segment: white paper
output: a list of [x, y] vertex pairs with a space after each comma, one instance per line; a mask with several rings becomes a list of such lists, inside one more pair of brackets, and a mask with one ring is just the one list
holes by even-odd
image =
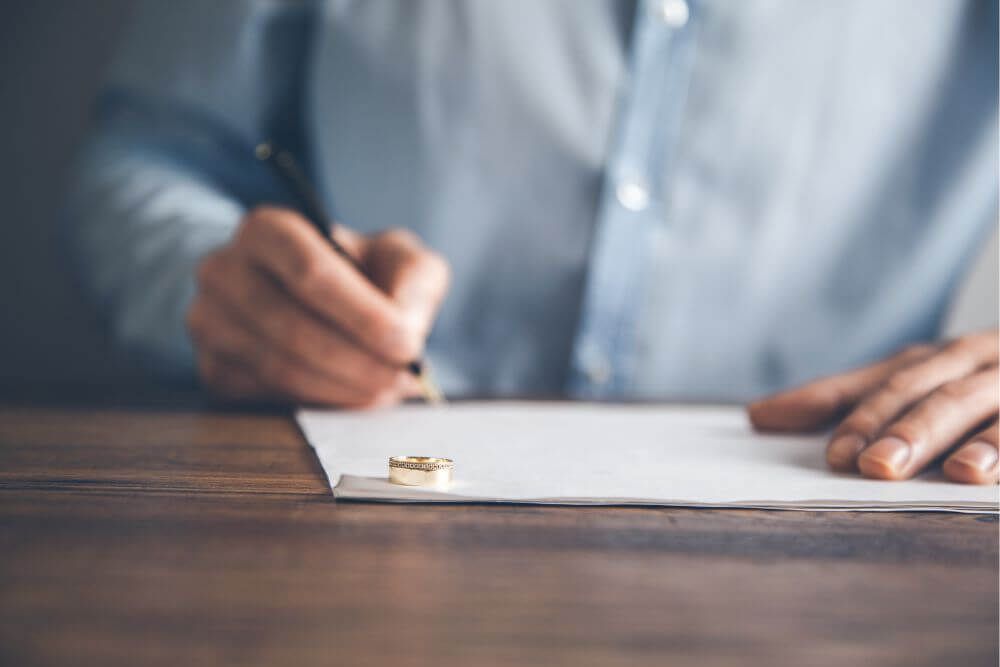
[[[997, 513], [1000, 496], [997, 486], [973, 486], [949, 483], [936, 471], [905, 482], [870, 481], [856, 475], [832, 473], [824, 463], [825, 437], [760, 435], [753, 432], [741, 408], [537, 402], [456, 403], [439, 407], [416, 405], [372, 412], [300, 411], [297, 419], [307, 439], [315, 449], [337, 498], [397, 502], [502, 502], [593, 505], [616, 504], [818, 510], [937, 511]], [[388, 457], [402, 455], [448, 457], [455, 461], [454, 481], [446, 492], [388, 483]]]

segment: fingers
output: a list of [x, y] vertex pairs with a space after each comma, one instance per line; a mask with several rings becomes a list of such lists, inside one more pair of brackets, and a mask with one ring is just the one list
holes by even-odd
[[962, 445], [946, 459], [943, 465], [943, 471], [948, 478], [956, 482], [972, 484], [996, 484], [1000, 479], [1000, 466], [998, 459], [998, 425], [995, 420], [992, 425], [969, 438], [966, 444]]
[[200, 372], [207, 387], [233, 398], [281, 398], [302, 402], [361, 407], [390, 402], [399, 395], [394, 389], [375, 391], [356, 388], [318, 372], [280, 349], [271, 345], [243, 322], [235, 318], [208, 298], [201, 298], [195, 303], [188, 318], [191, 334], [202, 354]]
[[232, 251], [223, 250], [204, 260], [199, 271], [199, 292], [188, 314], [188, 327], [199, 353], [199, 372], [207, 387], [225, 396], [233, 398], [267, 398], [358, 407], [392, 403], [416, 392], [416, 381], [403, 370], [387, 365], [350, 341], [295, 302]]
[[393, 388], [403, 389], [412, 381], [404, 370], [384, 362], [350, 340], [325, 321], [301, 306], [274, 284], [272, 280], [234, 253], [224, 251], [205, 259], [199, 270], [199, 283], [210, 304], [229, 311], [262, 338], [265, 344], [281, 350], [286, 355], [363, 393], [372, 394]]
[[337, 240], [365, 268], [363, 273], [350, 261], [332, 251], [328, 242], [295, 212], [262, 206], [248, 214], [233, 242], [201, 261], [198, 274], [199, 292], [189, 312], [189, 328], [198, 350], [199, 372], [209, 386], [232, 397], [276, 397], [353, 406], [386, 403], [421, 394], [418, 382], [405, 369], [418, 356], [448, 286], [448, 267], [440, 257], [426, 248], [410, 232], [389, 231], [370, 239], [345, 228], [337, 228]]
[[403, 310], [348, 262], [332, 252], [326, 240], [296, 214], [286, 210], [262, 207], [249, 214], [237, 238], [236, 244], [257, 265], [275, 277], [287, 292], [319, 316], [339, 327], [358, 343], [387, 362], [401, 366], [418, 357], [423, 347], [423, 338], [413, 322], [407, 319]]
[[886, 428], [877, 441], [862, 451], [857, 460], [858, 467], [864, 476], [881, 479], [902, 479], [911, 477], [954, 446], [968, 433], [987, 420], [995, 418], [1000, 397], [997, 371], [995, 367], [945, 383]]
[[288, 400], [298, 402], [337, 405], [348, 407], [369, 407], [391, 403], [399, 398], [392, 392], [364, 392], [322, 376], [303, 364], [272, 349], [260, 351], [260, 342], [237, 326], [231, 326], [213, 339], [219, 342], [220, 348], [202, 346], [199, 371], [206, 386], [224, 396], [239, 399], [254, 398]]
[[861, 400], [834, 431], [827, 449], [827, 460], [832, 469], [845, 471], [856, 469], [857, 458], [861, 451], [870, 444], [900, 415], [932, 391], [948, 382], [968, 376], [981, 366], [982, 350], [969, 348], [958, 343], [952, 343], [930, 357], [891, 372], [880, 387]]
[[804, 431], [822, 428], [882, 383], [895, 371], [933, 354], [936, 348], [929, 345], [919, 345], [908, 348], [884, 361], [842, 374], [821, 379], [796, 388], [767, 397], [748, 406], [748, 411], [751, 422], [756, 429], [767, 431]]
[[440, 256], [426, 248], [415, 235], [405, 230], [392, 230], [375, 236], [369, 244], [366, 255], [371, 279], [403, 310], [406, 319], [424, 339], [430, 330], [437, 312], [447, 291], [450, 277], [448, 265]]

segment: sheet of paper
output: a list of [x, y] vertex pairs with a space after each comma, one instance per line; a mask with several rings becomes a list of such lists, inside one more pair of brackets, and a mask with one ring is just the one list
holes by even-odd
[[[948, 483], [936, 471], [906, 482], [875, 481], [829, 471], [824, 462], [824, 437], [768, 436], [753, 433], [742, 410], [735, 407], [684, 407], [541, 402], [481, 402], [432, 407], [417, 405], [373, 412], [299, 411], [298, 420], [303, 432], [316, 451], [337, 498], [397, 502], [502, 502], [564, 504], [624, 504], [824, 510], [914, 510], [997, 513], [1000, 496], [997, 486], [971, 486]], [[402, 455], [448, 457], [455, 461], [454, 481], [446, 492], [388, 483], [388, 457]]]

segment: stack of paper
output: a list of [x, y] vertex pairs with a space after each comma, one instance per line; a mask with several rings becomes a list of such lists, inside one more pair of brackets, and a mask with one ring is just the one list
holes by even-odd
[[[937, 471], [903, 482], [876, 481], [829, 471], [824, 460], [825, 437], [763, 435], [754, 433], [740, 407], [676, 407], [608, 404], [483, 402], [453, 404], [441, 407], [412, 406], [373, 412], [301, 411], [297, 416], [306, 438], [314, 447], [337, 498], [389, 501], [456, 502], [509, 502], [598, 505], [619, 504], [819, 510], [913, 510], [997, 513], [1000, 495], [996, 486], [968, 486], [946, 482]], [[387, 481], [387, 458], [402, 455], [448, 457], [455, 461], [455, 480], [447, 491], [395, 485]]]

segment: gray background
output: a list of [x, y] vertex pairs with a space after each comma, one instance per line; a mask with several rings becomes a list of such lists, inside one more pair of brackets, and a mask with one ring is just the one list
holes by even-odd
[[[113, 350], [98, 317], [82, 299], [58, 249], [54, 222], [74, 153], [86, 129], [90, 106], [131, 4], [130, 0], [0, 0], [0, 126], [3, 132], [4, 159], [0, 160], [0, 193], [3, 206], [0, 221], [0, 390], [10, 396], [60, 386], [70, 389], [126, 389], [145, 383], [142, 374]], [[958, 300], [948, 331], [952, 333], [997, 322], [997, 240], [992, 240]]]
[[60, 384], [75, 387], [105, 387], [112, 384], [135, 384], [139, 376], [111, 348], [97, 316], [82, 299], [57, 247], [55, 221], [75, 150], [86, 129], [90, 105], [129, 8], [128, 0], [0, 0], [0, 130], [3, 134], [4, 158], [0, 160], [0, 194], [3, 208], [0, 233], [0, 390], [27, 390]]

